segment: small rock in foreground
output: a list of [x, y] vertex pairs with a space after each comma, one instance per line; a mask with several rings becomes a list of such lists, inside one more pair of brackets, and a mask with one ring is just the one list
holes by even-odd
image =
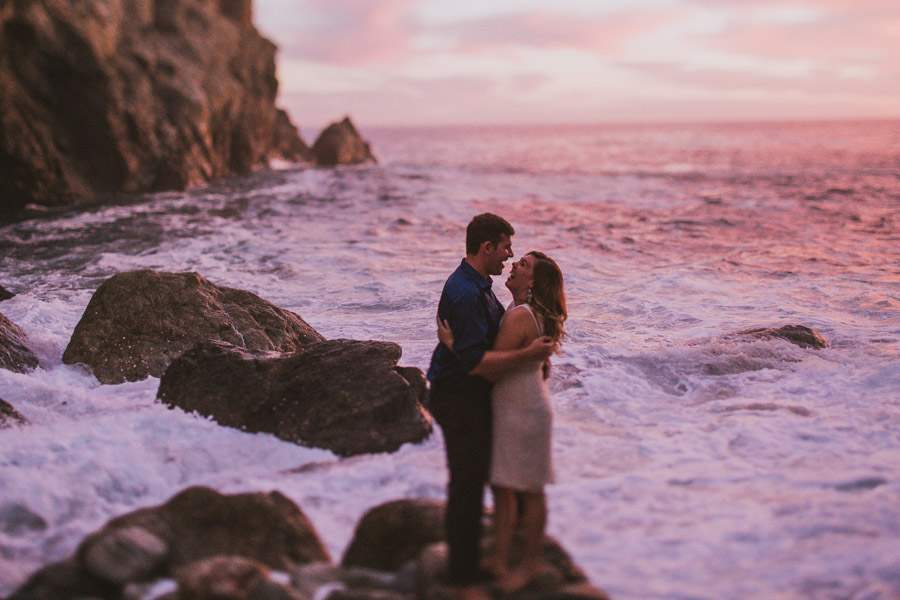
[[155, 578], [175, 578], [187, 566], [201, 560], [221, 556], [246, 558], [272, 569], [284, 571], [309, 562], [330, 562], [330, 555], [312, 525], [297, 505], [278, 492], [223, 495], [209, 488], [192, 487], [184, 490], [162, 505], [138, 510], [113, 519], [100, 530], [85, 538], [72, 558], [45, 567], [33, 575], [11, 598], [18, 600], [59, 600], [89, 597], [118, 599], [122, 586]]

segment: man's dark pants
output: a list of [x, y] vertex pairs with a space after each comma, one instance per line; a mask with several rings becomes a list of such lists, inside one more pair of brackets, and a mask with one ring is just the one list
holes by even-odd
[[488, 480], [491, 454], [492, 418], [490, 399], [490, 384], [467, 385], [433, 382], [428, 406], [441, 428], [444, 436], [449, 474], [448, 495], [446, 509], [446, 532], [449, 549], [449, 569], [451, 584], [468, 585], [479, 581], [480, 542], [482, 533], [483, 501], [484, 488]]

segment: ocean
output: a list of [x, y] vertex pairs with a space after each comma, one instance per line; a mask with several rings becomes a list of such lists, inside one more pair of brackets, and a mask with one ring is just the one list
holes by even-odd
[[[564, 272], [569, 311], [568, 338], [553, 361], [554, 455], [558, 482], [548, 487], [549, 533], [561, 541], [592, 581], [617, 600], [826, 599], [883, 600], [900, 598], [900, 121], [369, 129], [358, 123], [381, 164], [332, 169], [283, 166], [187, 191], [122, 198], [77, 210], [32, 210], [29, 219], [0, 227], [1, 284], [18, 295], [0, 304], [0, 311], [25, 330], [42, 366], [27, 375], [0, 370], [0, 395], [32, 423], [0, 432], [0, 597], [11, 592], [42, 564], [69, 556], [84, 536], [119, 514], [162, 502], [189, 485], [207, 485], [225, 493], [281, 490], [308, 514], [335, 560], [339, 560], [361, 515], [376, 504], [402, 497], [444, 499], [446, 478], [441, 433], [392, 453], [340, 459], [332, 453], [219, 426], [204, 417], [166, 408], [154, 400], [159, 379], [103, 386], [84, 369], [62, 364], [61, 355], [94, 290], [108, 277], [126, 270], [195, 271], [219, 285], [245, 289], [300, 315], [326, 337], [389, 340], [403, 346], [401, 365], [426, 368], [436, 340], [434, 317], [442, 283], [463, 257], [465, 225], [475, 213], [496, 212], [515, 225], [515, 255], [537, 248], [555, 258]], [[801, 324], [817, 330], [831, 345], [821, 350], [734, 335], [737, 330]], [[501, 301], [510, 300], [502, 275], [494, 280]]]

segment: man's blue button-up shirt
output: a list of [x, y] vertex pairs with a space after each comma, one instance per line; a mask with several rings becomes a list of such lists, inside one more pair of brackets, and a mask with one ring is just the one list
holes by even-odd
[[460, 265], [451, 275], [445, 283], [438, 306], [438, 317], [449, 322], [454, 338], [454, 353], [439, 342], [432, 356], [428, 377], [429, 381], [462, 385], [485, 384], [486, 380], [468, 373], [481, 362], [485, 352], [492, 348], [497, 335], [504, 308], [491, 289], [492, 281], [490, 277], [484, 277], [463, 259]]

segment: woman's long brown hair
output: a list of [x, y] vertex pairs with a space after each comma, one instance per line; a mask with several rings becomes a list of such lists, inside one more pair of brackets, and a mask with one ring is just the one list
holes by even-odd
[[567, 317], [566, 303], [562, 273], [556, 262], [545, 254], [537, 251], [532, 251], [527, 254], [534, 257], [531, 306], [544, 319], [544, 334], [550, 336], [553, 341], [558, 342], [566, 335], [563, 324]]

